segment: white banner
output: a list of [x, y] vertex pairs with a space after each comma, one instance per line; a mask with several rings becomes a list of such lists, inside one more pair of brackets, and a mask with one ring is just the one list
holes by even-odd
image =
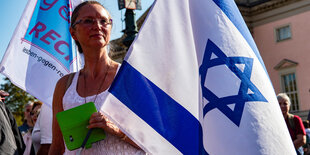
[[75, 6], [81, 2], [81, 0], [29, 0], [17, 27], [15, 31], [0, 65], [0, 71], [16, 85], [45, 103], [51, 106], [54, 88], [58, 79], [68, 73], [79, 69], [79, 56], [69, 32], [71, 11], [73, 6]]
[[272, 86], [259, 53], [236, 5], [233, 0], [157, 0], [150, 12], [136, 39], [130, 49], [113, 84], [109, 90], [111, 94], [101, 110], [117, 123], [135, 142], [148, 152], [154, 154], [214, 154], [218, 155], [235, 154], [241, 155], [256, 154], [296, 154], [295, 150], [282, 115]]

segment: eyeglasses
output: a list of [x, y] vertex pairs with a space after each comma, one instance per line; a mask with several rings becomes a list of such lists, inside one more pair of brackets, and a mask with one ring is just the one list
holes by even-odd
[[40, 114], [40, 110], [36, 110], [38, 111], [31, 111], [30, 114], [32, 116], [38, 116]]
[[78, 24], [81, 24], [85, 26], [91, 26], [97, 22], [99, 22], [102, 26], [107, 27], [107, 26], [112, 24], [112, 19], [106, 20], [108, 19], [97, 19], [91, 18], [87, 18], [85, 19], [81, 19], [79, 20], [73, 24], [72, 23], [72, 27], [73, 27]]

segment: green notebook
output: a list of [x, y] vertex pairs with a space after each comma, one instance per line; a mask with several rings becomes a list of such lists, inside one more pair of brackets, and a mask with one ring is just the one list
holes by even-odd
[[[89, 123], [90, 116], [95, 112], [97, 112], [97, 110], [93, 102], [89, 102], [74, 108], [64, 111], [57, 113], [56, 116], [58, 122], [66, 145], [69, 151], [70, 150], [74, 150], [80, 148], [87, 134], [88, 130], [87, 126]], [[92, 130], [91, 134], [86, 144], [85, 148], [90, 148], [92, 143], [102, 140], [106, 137], [105, 136], [104, 130], [95, 128], [97, 129]]]

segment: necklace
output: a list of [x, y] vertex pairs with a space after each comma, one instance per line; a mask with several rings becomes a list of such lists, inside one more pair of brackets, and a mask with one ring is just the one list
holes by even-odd
[[[97, 91], [95, 98], [93, 102], [95, 103], [97, 96], [100, 90], [101, 89], [106, 78], [110, 67], [109, 63], [107, 66], [106, 74], [105, 72], [104, 78], [101, 82], [101, 83]], [[84, 96], [86, 93], [85, 94], [86, 89], [86, 82], [85, 73], [83, 74], [84, 80]], [[84, 97], [85, 102], [86, 104], [86, 98], [87, 96]]]

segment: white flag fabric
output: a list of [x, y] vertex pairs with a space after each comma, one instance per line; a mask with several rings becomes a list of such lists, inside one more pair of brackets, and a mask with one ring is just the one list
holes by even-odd
[[275, 93], [255, 44], [234, 1], [230, 0], [156, 0], [136, 39], [130, 49], [110, 89], [110, 94], [101, 110], [117, 123], [124, 132], [147, 152], [154, 154], [214, 154], [218, 155], [235, 154], [241, 155], [278, 154], [292, 154], [296, 153], [276, 98]]
[[79, 56], [74, 47], [75, 47], [69, 32], [70, 22], [71, 8], [82, 2], [80, 0], [29, 0], [17, 27], [16, 28], [5, 54], [0, 65], [0, 71], [16, 85], [20, 88], [26, 91], [51, 107], [54, 88], [58, 79], [72, 71], [79, 69]]

